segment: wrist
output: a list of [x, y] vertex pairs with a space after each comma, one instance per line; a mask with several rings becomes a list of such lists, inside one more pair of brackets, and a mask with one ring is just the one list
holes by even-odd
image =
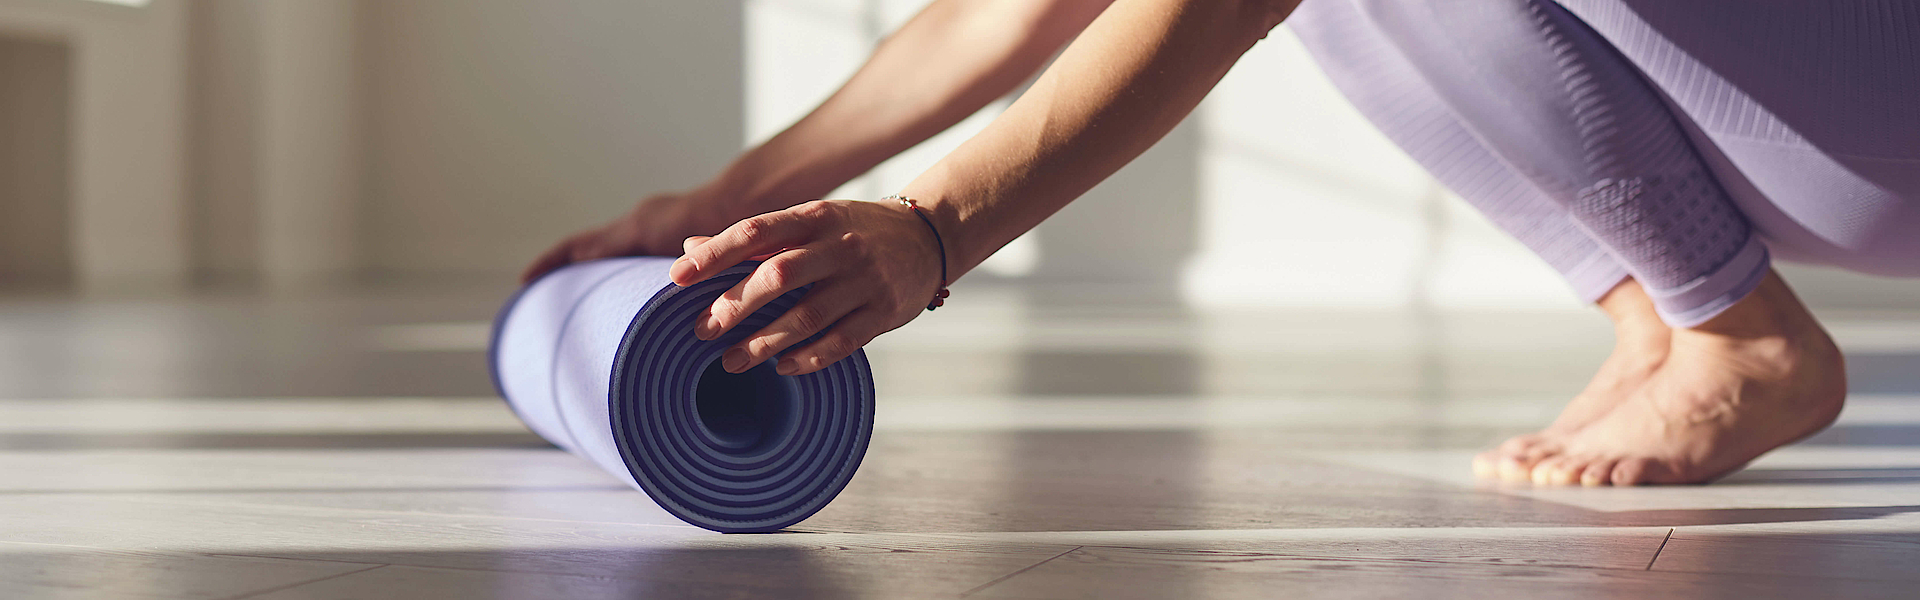
[[958, 279], [975, 264], [967, 250], [972, 246], [966, 236], [967, 224], [960, 210], [961, 205], [951, 198], [935, 194], [920, 195], [901, 194], [906, 197], [913, 198], [918, 209], [926, 218], [930, 226], [935, 229], [941, 242], [946, 279], [941, 284], [948, 285]]
[[895, 194], [882, 198], [881, 202], [897, 202], [904, 207], [923, 225], [929, 230], [929, 237], [937, 261], [938, 277], [935, 293], [925, 308], [930, 311], [942, 306], [949, 295], [948, 287], [955, 278], [950, 272], [947, 244], [939, 226], [935, 224], [929, 210], [921, 207], [919, 201], [909, 197]]

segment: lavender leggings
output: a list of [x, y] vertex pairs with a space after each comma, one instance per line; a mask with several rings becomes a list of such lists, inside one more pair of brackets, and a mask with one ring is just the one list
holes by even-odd
[[1584, 299], [1596, 300], [1628, 276], [1649, 290], [1662, 317], [1675, 326], [1693, 326], [1711, 318], [1752, 291], [1770, 267], [1770, 255], [1883, 275], [1920, 276], [1920, 2], [1897, 0], [1560, 0], [1307, 0], [1288, 22], [1339, 89], [1383, 132], [1437, 177], [1561, 272]]

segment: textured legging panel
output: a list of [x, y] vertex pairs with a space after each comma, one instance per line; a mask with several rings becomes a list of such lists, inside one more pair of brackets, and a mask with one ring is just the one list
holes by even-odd
[[[1765, 248], [1704, 163], [1663, 99], [1611, 45], [1558, 5], [1542, 0], [1488, 0], [1472, 3], [1445, 3], [1429, 0], [1314, 0], [1303, 7], [1296, 29], [1359, 109], [1445, 182], [1562, 271], [1582, 294], [1592, 298], [1594, 272], [1572, 267], [1549, 254], [1570, 243], [1550, 238], [1580, 236], [1600, 247], [1648, 290], [1662, 316], [1674, 325], [1691, 326], [1714, 316], [1753, 289], [1769, 267]], [[1526, 202], [1523, 195], [1488, 195], [1482, 190], [1464, 189], [1447, 173], [1468, 170], [1452, 162], [1494, 162], [1532, 188], [1534, 202]], [[1450, 112], [1449, 126], [1464, 130], [1477, 144], [1416, 139], [1421, 126], [1407, 117], [1436, 111]], [[1386, 75], [1358, 74], [1340, 64], [1362, 54], [1403, 67], [1393, 85], [1367, 85], [1365, 79]], [[1548, 215], [1556, 211], [1574, 225], [1574, 232], [1525, 225], [1541, 218], [1514, 219], [1515, 214]], [[1348, 32], [1326, 35], [1333, 28], [1372, 29], [1371, 39]], [[1395, 102], [1394, 95], [1418, 97], [1419, 108]], [[1390, 48], [1364, 47], [1363, 39], [1384, 40]]]

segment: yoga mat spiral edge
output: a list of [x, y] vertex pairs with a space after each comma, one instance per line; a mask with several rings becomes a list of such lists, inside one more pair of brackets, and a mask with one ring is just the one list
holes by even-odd
[[850, 481], [867, 449], [873, 422], [874, 392], [870, 366], [863, 351], [817, 372], [793, 377], [777, 375], [770, 360], [740, 374], [727, 374], [717, 366], [721, 352], [793, 307], [806, 289], [791, 291], [758, 310], [718, 340], [702, 341], [692, 336], [694, 321], [719, 295], [749, 275], [757, 262], [738, 266], [683, 289], [666, 278], [672, 258], [640, 257], [583, 262], [551, 272], [514, 294], [496, 317], [488, 355], [495, 384], [512, 409], [534, 432], [563, 449], [586, 458], [652, 498], [662, 516], [723, 533], [776, 531], [804, 520], [828, 504]]

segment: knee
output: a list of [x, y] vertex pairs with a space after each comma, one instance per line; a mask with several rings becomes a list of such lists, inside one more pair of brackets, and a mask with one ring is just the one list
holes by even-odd
[[1519, 23], [1531, 23], [1538, 4], [1553, 0], [1483, 0], [1467, 3], [1451, 0], [1328, 0], [1352, 2], [1367, 22], [1413, 52], [1424, 51], [1418, 44], [1447, 43], [1448, 40], [1463, 36], [1469, 39], [1490, 35]]
[[1397, 26], [1402, 23], [1418, 23], [1436, 10], [1435, 3], [1440, 0], [1339, 0], [1352, 2], [1366, 19], [1377, 27], [1390, 24]]

